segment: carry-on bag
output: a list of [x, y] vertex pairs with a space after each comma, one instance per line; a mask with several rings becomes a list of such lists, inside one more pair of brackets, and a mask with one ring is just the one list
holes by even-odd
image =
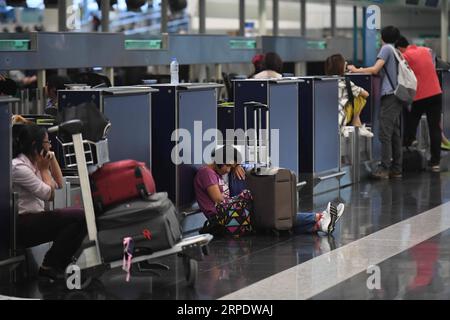
[[122, 204], [105, 212], [102, 216], [97, 217], [98, 239], [101, 253], [105, 261], [114, 261], [122, 258], [123, 254], [123, 239], [127, 237], [133, 238], [134, 246], [134, 256], [138, 256], [144, 254], [150, 254], [154, 252], [171, 248], [181, 239], [182, 233], [177, 213], [173, 204], [165, 192], [152, 194], [147, 200], [136, 200]]
[[123, 160], [116, 162], [106, 163], [99, 169], [90, 175], [90, 180], [94, 205], [96, 213], [100, 214], [110, 206], [120, 204], [127, 201], [141, 197], [145, 198], [156, 192], [155, 183], [150, 170], [146, 167], [144, 163], [133, 160]]
[[[297, 191], [296, 187], [297, 181], [295, 174], [288, 169], [278, 168], [270, 168], [269, 145], [269, 111], [266, 105], [258, 103], [247, 103], [245, 106], [253, 109], [255, 129], [256, 133], [253, 145], [255, 157], [254, 167], [247, 176], [247, 185], [253, 196], [254, 208], [254, 214], [252, 223], [256, 230], [270, 230], [283, 231], [292, 229], [297, 209]], [[261, 130], [262, 114], [265, 111], [266, 125], [267, 131]], [[261, 150], [265, 150], [265, 155], [261, 155]]]

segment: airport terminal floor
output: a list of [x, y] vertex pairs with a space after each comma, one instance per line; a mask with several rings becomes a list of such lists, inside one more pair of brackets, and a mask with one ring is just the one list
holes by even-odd
[[343, 201], [347, 208], [333, 236], [323, 236], [315, 234], [292, 235], [282, 234], [277, 237], [270, 235], [254, 235], [237, 239], [214, 239], [209, 246], [210, 253], [199, 265], [198, 283], [194, 289], [186, 286], [181, 260], [173, 255], [162, 261], [170, 266], [171, 271], [157, 271], [161, 277], [131, 277], [129, 284], [125, 280], [125, 273], [119, 268], [106, 273], [84, 290], [69, 291], [60, 285], [42, 286], [36, 281], [0, 287], [0, 295], [25, 298], [48, 299], [135, 299], [160, 300], [258, 299], [282, 300], [291, 299], [430, 299], [438, 300], [450, 298], [450, 215], [450, 172], [435, 173], [423, 172], [419, 174], [405, 175], [402, 179], [364, 182], [315, 197], [313, 201], [316, 207], [311, 207], [311, 201], [301, 201], [301, 211], [320, 210], [327, 201]]

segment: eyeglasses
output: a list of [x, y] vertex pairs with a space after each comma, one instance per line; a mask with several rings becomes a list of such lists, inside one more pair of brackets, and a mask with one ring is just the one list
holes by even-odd
[[51, 146], [51, 141], [46, 140], [46, 141], [41, 142], [44, 144], [50, 144]]

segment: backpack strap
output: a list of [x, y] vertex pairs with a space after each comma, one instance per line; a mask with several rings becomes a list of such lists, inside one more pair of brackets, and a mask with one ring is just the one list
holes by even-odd
[[384, 64], [383, 66], [383, 70], [384, 70], [390, 84], [393, 90], [395, 91], [396, 88], [394, 86], [392, 80], [386, 67], [385, 66]]
[[[385, 63], [383, 66], [383, 69], [393, 90], [394, 90], [395, 92], [396, 88], [393, 84], [393, 82], [386, 67], [385, 68]], [[397, 74], [398, 72], [398, 64], [400, 60], [398, 59], [400, 59], [397, 53], [395, 48], [393, 46], [389, 45], [392, 49], [394, 54], [394, 56], [396, 60]]]

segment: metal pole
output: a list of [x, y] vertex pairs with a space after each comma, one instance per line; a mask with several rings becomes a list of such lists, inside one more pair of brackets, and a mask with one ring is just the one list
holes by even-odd
[[353, 44], [354, 48], [353, 55], [353, 63], [356, 64], [358, 60], [358, 28], [357, 9], [358, 9], [357, 6], [353, 6]]
[[366, 66], [367, 60], [366, 44], [367, 40], [366, 36], [367, 32], [367, 18], [366, 20], [367, 13], [367, 9], [368, 8], [364, 7], [362, 9], [363, 20], [362, 33], [362, 40], [363, 58], [363, 66]]
[[331, 0], [330, 4], [331, 8], [331, 36], [334, 37], [335, 37], [336, 33], [336, 0]]
[[301, 28], [300, 30], [301, 36], [306, 36], [306, 0], [301, 0], [300, 6], [301, 10], [300, 12], [301, 18], [300, 17], [301, 23]]
[[109, 18], [110, 4], [110, 0], [102, 0], [101, 5], [102, 6], [101, 11], [102, 15], [101, 22], [102, 32], [109, 32]]
[[448, 17], [448, 8], [449, 10], [448, 0], [444, 0], [440, 2], [442, 3], [441, 13], [441, 56], [443, 60], [448, 61], [448, 37], [449, 33], [448, 28], [449, 24]]
[[167, 33], [168, 29], [167, 27], [168, 23], [168, 13], [167, 15], [168, 7], [168, 0], [162, 0], [161, 3], [161, 33]]
[[37, 114], [43, 114], [44, 112], [45, 107], [46, 103], [45, 99], [43, 99], [44, 95], [44, 89], [46, 85], [46, 74], [45, 70], [38, 70], [37, 75], [37, 98], [36, 96], [37, 102]]
[[215, 78], [217, 82], [218, 82], [223, 79], [222, 76], [222, 65], [220, 64], [215, 64]]
[[112, 67], [109, 67], [105, 68], [105, 73], [107, 77], [108, 77], [110, 81], [112, 86], [114, 86], [114, 68]]
[[265, 35], [267, 32], [267, 27], [266, 23], [267, 17], [266, 4], [266, 0], [259, 0], [259, 32], [261, 36]]
[[273, 0], [273, 36], [278, 36], [279, 32], [279, 0]]
[[199, 33], [201, 34], [205, 34], [206, 32], [206, 1], [204, 0], [199, 0]]
[[58, 2], [58, 30], [59, 32], [63, 32], [67, 31], [67, 23], [66, 25], [67, 19], [67, 1], [65, 0], [61, 0], [59, 1]]
[[307, 67], [306, 62], [297, 62], [294, 67], [295, 69], [295, 76], [306, 76], [307, 74]]
[[239, 23], [240, 21], [239, 28], [239, 36], [244, 36], [245, 34], [245, 0], [239, 0]]

